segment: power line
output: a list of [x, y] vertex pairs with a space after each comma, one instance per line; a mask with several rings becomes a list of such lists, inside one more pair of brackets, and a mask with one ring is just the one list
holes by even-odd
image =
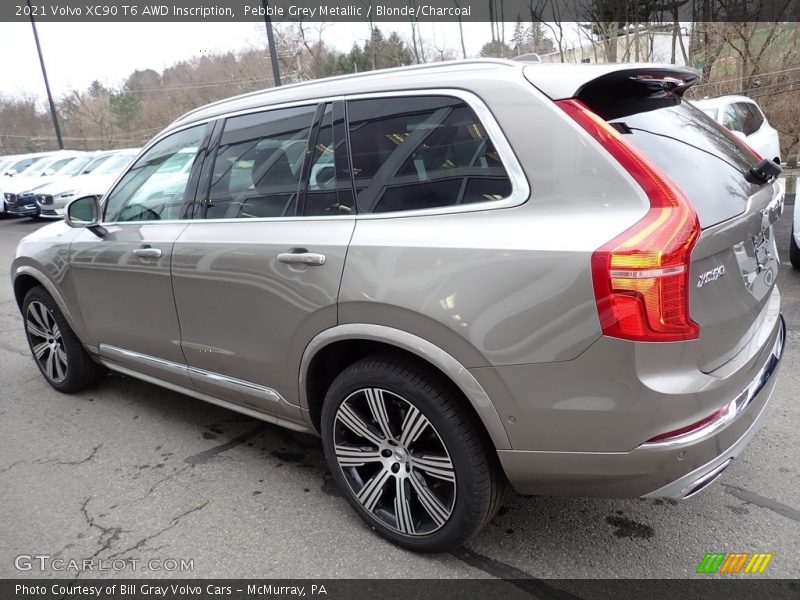
[[[764, 86], [760, 86], [747, 90], [743, 90], [726, 93], [715, 96], [709, 96], [709, 98], [717, 98], [732, 95], [744, 95], [753, 98], [765, 96], [781, 94], [794, 91], [799, 88], [793, 86], [800, 86], [800, 80], [795, 81], [783, 82]], [[769, 89], [786, 87], [788, 88], [772, 92], [768, 92]]]
[[740, 81], [750, 78], [770, 76], [800, 70], [800, 67], [791, 67], [793, 68], [784, 69], [776, 71], [764, 73], [759, 73], [748, 76], [725, 80], [704, 83], [693, 86], [695, 88], [703, 87], [733, 82]]
[[[145, 142], [150, 138], [130, 139], [117, 138], [85, 137], [76, 137], [62, 136], [61, 140], [76, 141], [87, 141], [112, 142], [140, 143]], [[0, 138], [11, 138], [37, 140], [58, 140], [55, 136], [40, 135], [36, 134], [32, 135], [21, 135], [0, 133]]]

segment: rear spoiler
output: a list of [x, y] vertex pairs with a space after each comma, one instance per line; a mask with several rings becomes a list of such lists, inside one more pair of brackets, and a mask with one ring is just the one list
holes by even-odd
[[[524, 67], [524, 75], [533, 85], [554, 101], [574, 98], [580, 100], [598, 114], [608, 120], [643, 110], [650, 110], [679, 103], [683, 93], [700, 79], [699, 73], [694, 69], [672, 65], [634, 64], [618, 64], [554, 65], [531, 64]], [[636, 110], [631, 110], [635, 104]]]

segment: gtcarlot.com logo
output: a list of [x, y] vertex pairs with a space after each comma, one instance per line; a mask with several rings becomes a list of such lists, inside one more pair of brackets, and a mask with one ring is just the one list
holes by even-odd
[[14, 566], [18, 571], [29, 571], [33, 570], [44, 571], [92, 572], [99, 571], [126, 571], [194, 571], [194, 559], [156, 558], [143, 561], [135, 558], [99, 559], [71, 559], [59, 558], [44, 554], [23, 554], [15, 557]]
[[751, 574], [763, 574], [773, 557], [773, 553], [706, 553], [696, 570], [696, 573], [709, 574], [736, 574], [740, 573]]

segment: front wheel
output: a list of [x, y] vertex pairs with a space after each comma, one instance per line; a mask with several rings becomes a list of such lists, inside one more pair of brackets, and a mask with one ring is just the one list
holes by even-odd
[[790, 246], [789, 253], [790, 261], [793, 267], [800, 270], [800, 249], [796, 241], [794, 228], [793, 227], [790, 237]]
[[492, 453], [488, 452], [478, 424], [454, 391], [434, 373], [422, 367], [389, 357], [369, 357], [352, 364], [336, 378], [327, 393], [322, 413], [322, 436], [326, 457], [334, 479], [360, 517], [370, 526], [392, 542], [419, 552], [444, 552], [463, 544], [483, 527], [496, 513], [505, 492], [505, 480]]
[[105, 369], [92, 360], [75, 334], [72, 330], [52, 297], [41, 287], [36, 286], [26, 294], [23, 303], [23, 314], [28, 342], [36, 364], [50, 385], [59, 391], [67, 393], [78, 392], [96, 383], [105, 374]]

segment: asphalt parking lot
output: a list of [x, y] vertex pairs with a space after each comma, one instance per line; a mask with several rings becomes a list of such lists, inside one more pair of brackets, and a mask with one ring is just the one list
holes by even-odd
[[[467, 547], [452, 554], [421, 556], [396, 548], [367, 530], [338, 493], [329, 477], [318, 441], [127, 377], [113, 375], [92, 391], [67, 397], [47, 386], [31, 359], [10, 285], [9, 266], [18, 240], [42, 225], [29, 220], [0, 219], [0, 541], [0, 577], [252, 577], [331, 578], [335, 577], [516, 578], [690, 578], [706, 552], [770, 552], [775, 555], [763, 577], [798, 578], [800, 566], [800, 447], [798, 440], [800, 373], [800, 273], [788, 267], [787, 248], [793, 206], [789, 206], [777, 228], [783, 263], [780, 284], [789, 337], [775, 397], [762, 431], [717, 483], [690, 501], [571, 499], [510, 495], [495, 520]], [[15, 569], [15, 556], [36, 554], [75, 560], [90, 558], [139, 560], [136, 571], [68, 572]], [[141, 569], [151, 559], [193, 560], [193, 572]]]

